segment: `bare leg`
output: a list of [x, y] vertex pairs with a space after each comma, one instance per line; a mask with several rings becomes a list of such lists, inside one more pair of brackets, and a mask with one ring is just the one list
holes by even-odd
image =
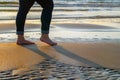
[[49, 37], [49, 35], [47, 34], [42, 34], [42, 36], [40, 38], [41, 41], [46, 43], [52, 46], [57, 45], [57, 43], [52, 41]]
[[18, 35], [17, 42], [18, 45], [29, 45], [34, 44], [36, 43], [26, 40], [25, 41], [24, 35]]

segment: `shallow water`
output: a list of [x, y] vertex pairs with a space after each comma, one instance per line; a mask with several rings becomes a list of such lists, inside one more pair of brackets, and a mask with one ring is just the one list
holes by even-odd
[[[97, 18], [120, 18], [120, 1], [118, 0], [54, 0], [54, 4], [55, 4], [53, 15], [53, 19], [76, 19]], [[12, 4], [0, 4], [0, 20], [15, 20], [18, 9], [18, 4], [14, 4], [10, 3]], [[31, 8], [31, 13], [29, 14], [27, 18], [30, 19], [39, 19], [38, 15], [39, 16], [40, 15], [42, 8], [35, 4], [34, 7]], [[17, 1], [19, 0], [17, 0], [7, 0], [9, 2], [14, 1], [12, 2]], [[5, 0], [1, 0], [3, 1], [0, 1], [1, 2], [7, 1]]]
[[[57, 0], [58, 1], [68, 1], [66, 2], [72, 1], [85, 2], [120, 2], [120, 0]], [[15, 1], [19, 1], [17, 0], [1, 0], [1, 2], [8, 1], [8, 2]], [[53, 0], [55, 1], [57, 1], [55, 0]]]

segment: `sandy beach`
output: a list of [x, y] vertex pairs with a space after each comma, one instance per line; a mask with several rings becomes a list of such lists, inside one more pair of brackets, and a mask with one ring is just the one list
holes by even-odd
[[25, 38], [31, 41], [35, 41], [35, 45], [23, 46], [16, 45], [16, 38], [17, 40], [16, 32], [16, 28], [15, 21], [17, 13], [19, 7], [18, 0], [1, 0], [0, 3], [0, 80], [120, 80], [120, 63], [119, 61], [120, 55], [120, 1], [118, 0], [54, 0], [54, 7], [52, 17], [50, 32], [50, 38], [59, 44], [56, 46], [50, 46], [44, 43], [39, 40], [41, 33], [40, 15], [42, 11], [42, 7], [35, 3], [28, 14], [26, 18], [27, 19], [25, 27]]
[[[62, 69], [73, 67], [74, 68], [68, 71], [75, 70], [77, 76], [81, 74], [81, 72], [77, 72], [81, 69], [80, 68], [87, 69], [89, 70], [86, 70], [92, 74], [87, 77], [90, 77], [95, 74], [98, 75], [96, 71], [100, 71], [100, 74], [105, 74], [107, 75], [102, 75], [101, 79], [107, 77], [116, 79], [120, 77], [119, 75], [120, 65], [119, 59], [120, 55], [120, 49], [119, 51], [120, 45], [120, 31], [119, 24], [102, 22], [96, 23], [89, 22], [85, 23], [52, 23], [51, 28], [51, 33], [50, 35], [53, 40], [58, 42], [58, 45], [52, 47], [46, 44], [39, 41], [39, 38], [41, 34], [40, 31], [40, 26], [39, 21], [33, 21], [33, 23], [32, 24], [29, 20], [26, 25], [25, 37], [30, 40], [34, 41], [36, 43], [35, 45], [25, 46], [20, 46], [16, 45], [16, 41], [15, 26], [14, 21], [12, 21], [8, 23], [6, 22], [0, 23], [0, 31], [1, 29], [0, 38], [0, 65], [1, 74], [5, 74], [4, 75], [0, 77], [0, 79], [11, 79], [15, 78], [13, 75], [22, 73], [24, 75], [23, 73], [28, 72], [26, 77], [25, 79], [28, 79], [28, 75], [30, 77], [34, 71], [37, 75], [36, 76], [37, 79], [39, 74], [43, 74], [44, 76], [48, 76], [48, 70], [49, 72], [49, 76], [53, 74], [55, 75], [54, 69], [58, 69], [56, 68], [60, 67], [56, 65], [61, 65], [60, 71]], [[74, 77], [76, 79], [78, 78], [78, 80], [83, 78], [83, 80], [86, 80], [85, 75], [84, 78], [79, 76], [79, 79], [78, 77], [72, 76], [70, 72], [65, 72], [68, 74], [65, 80], [68, 78]], [[46, 65], [45, 71], [44, 68], [40, 69], [39, 71], [47, 72], [46, 74], [37, 72], [37, 69], [39, 69], [41, 65]], [[15, 77], [18, 79], [24, 78], [19, 75]], [[11, 78], [9, 77], [3, 77], [7, 75], [8, 72], [10, 76], [11, 74]], [[47, 68], [47, 66], [55, 66], [51, 68]], [[90, 72], [94, 68], [95, 73]], [[50, 73], [52, 69], [54, 73]], [[56, 74], [60, 74], [59, 70]], [[114, 73], [115, 70], [117, 70], [117, 73]], [[112, 74], [108, 72], [112, 72], [114, 74]], [[58, 78], [61, 75], [57, 75]], [[117, 75], [114, 78], [113, 75]], [[84, 69], [82, 73], [85, 72]], [[87, 72], [84, 74], [88, 74]], [[51, 78], [54, 79], [55, 77]]]

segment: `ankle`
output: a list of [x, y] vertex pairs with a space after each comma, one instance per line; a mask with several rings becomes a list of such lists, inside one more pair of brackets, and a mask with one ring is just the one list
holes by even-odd
[[25, 40], [24, 35], [18, 35], [17, 41], [18, 40]]
[[47, 34], [43, 34], [42, 33], [41, 38], [49, 38], [49, 35]]

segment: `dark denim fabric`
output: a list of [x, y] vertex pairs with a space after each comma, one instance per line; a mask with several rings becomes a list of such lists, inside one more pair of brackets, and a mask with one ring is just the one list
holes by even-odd
[[52, 13], [54, 5], [53, 0], [19, 0], [19, 8], [18, 13], [16, 19], [16, 33], [19, 34], [24, 34], [24, 27], [27, 14], [32, 6], [33, 6], [34, 2], [36, 2], [43, 8], [41, 16], [41, 30], [43, 34], [48, 34], [49, 32], [50, 24], [52, 16]]

